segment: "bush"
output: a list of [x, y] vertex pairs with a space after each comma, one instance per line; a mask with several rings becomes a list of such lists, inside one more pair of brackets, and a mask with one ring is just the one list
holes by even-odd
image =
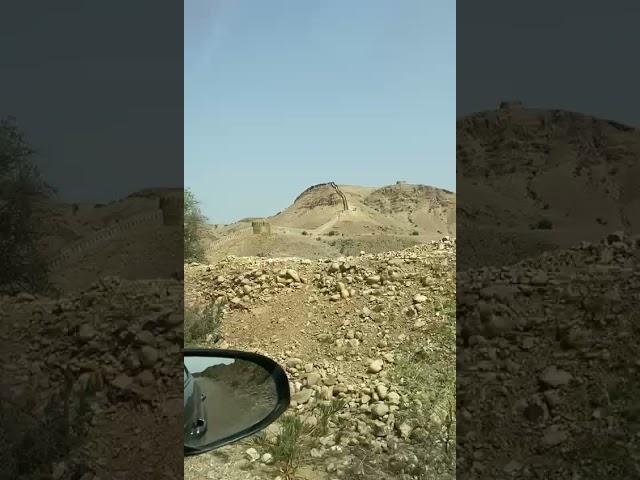
[[199, 208], [199, 203], [194, 194], [187, 188], [184, 193], [184, 262], [204, 261], [205, 255], [205, 251], [200, 238], [200, 231], [206, 220]]
[[60, 388], [46, 399], [42, 413], [34, 415], [30, 412], [43, 401], [40, 391], [34, 387], [23, 394], [17, 402], [5, 397], [0, 404], [0, 423], [2, 434], [0, 434], [0, 460], [2, 461], [4, 478], [28, 479], [43, 478], [52, 478], [51, 466], [63, 460], [67, 465], [66, 478], [79, 478], [90, 470], [77, 456], [73, 462], [69, 461], [83, 446], [88, 438], [93, 415], [91, 404], [95, 399], [95, 391], [89, 386], [82, 388], [74, 388], [69, 380], [65, 386]]
[[48, 287], [46, 262], [38, 251], [37, 246], [40, 236], [35, 227], [36, 222], [33, 216], [33, 203], [36, 196], [46, 195], [54, 190], [41, 179], [38, 170], [33, 163], [32, 158], [35, 152], [28, 144], [12, 119], [0, 121], [0, 266], [0, 289], [9, 293], [21, 291], [42, 292]]
[[269, 442], [259, 436], [253, 438], [256, 445], [267, 450], [280, 465], [280, 471], [286, 480], [296, 478], [296, 472], [300, 465], [301, 460], [309, 448], [307, 444], [310, 431], [299, 416], [289, 414], [281, 417], [279, 421], [279, 430], [273, 442]]
[[318, 417], [317, 432], [319, 436], [326, 436], [329, 432], [329, 421], [336, 420], [336, 416], [345, 406], [347, 402], [343, 399], [334, 399], [326, 403], [321, 403], [316, 406], [317, 416]]
[[195, 346], [203, 344], [210, 333], [213, 337], [213, 341], [219, 340], [221, 335], [220, 331], [223, 314], [223, 306], [212, 302], [202, 308], [197, 308], [185, 307], [184, 320], [184, 342], [185, 346]]
[[414, 230], [411, 235], [416, 236], [420, 235], [419, 234], [419, 231], [415, 230]]

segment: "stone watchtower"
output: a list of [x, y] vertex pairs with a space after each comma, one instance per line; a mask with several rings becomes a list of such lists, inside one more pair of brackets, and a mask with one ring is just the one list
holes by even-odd
[[184, 198], [182, 192], [175, 194], [170, 194], [162, 196], [159, 201], [159, 206], [163, 215], [163, 225], [168, 226], [180, 226], [183, 224], [184, 206]]
[[524, 105], [522, 101], [518, 100], [507, 100], [500, 102], [498, 109], [502, 111], [511, 111], [520, 110], [524, 109]]
[[252, 223], [253, 233], [256, 234], [263, 234], [267, 235], [271, 234], [271, 224], [263, 220], [253, 220]]

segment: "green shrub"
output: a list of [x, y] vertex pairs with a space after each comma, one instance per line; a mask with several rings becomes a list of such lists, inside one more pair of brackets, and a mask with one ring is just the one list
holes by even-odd
[[[88, 438], [91, 423], [94, 415], [91, 405], [95, 398], [95, 392], [89, 385], [82, 388], [75, 388], [70, 376], [65, 385], [44, 400], [41, 396], [41, 392], [35, 387], [30, 388], [17, 400], [5, 396], [0, 404], [0, 458], [3, 468], [2, 478], [28, 479], [45, 478], [52, 478], [52, 466], [63, 460], [66, 464], [65, 478], [80, 478], [89, 468], [75, 455], [83, 446]], [[30, 412], [43, 401], [43, 412], [35, 416]]]
[[221, 332], [220, 332], [223, 313], [223, 306], [212, 302], [202, 308], [185, 307], [184, 318], [184, 342], [185, 346], [194, 346], [201, 345], [206, 341], [207, 335], [212, 334], [214, 342], [220, 339]]
[[30, 147], [17, 127], [13, 119], [0, 120], [0, 266], [0, 289], [10, 293], [21, 291], [44, 292], [49, 287], [47, 279], [48, 275], [46, 262], [39, 253], [37, 247], [40, 235], [35, 228], [33, 209], [35, 196], [49, 194], [54, 190], [40, 179], [39, 172], [33, 161], [34, 150]]
[[206, 220], [199, 207], [199, 202], [193, 193], [189, 189], [185, 189], [184, 194], [184, 262], [203, 261], [205, 257], [205, 251], [200, 238], [200, 232]]

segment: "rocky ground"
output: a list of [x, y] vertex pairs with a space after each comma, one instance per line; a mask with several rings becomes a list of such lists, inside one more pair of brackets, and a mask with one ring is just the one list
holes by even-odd
[[446, 239], [400, 251], [321, 260], [286, 258], [229, 257], [213, 265], [185, 265], [185, 299], [187, 310], [213, 304], [221, 306], [220, 339], [212, 333], [196, 344], [256, 351], [269, 355], [287, 368], [293, 400], [288, 413], [259, 436], [209, 454], [185, 459], [184, 478], [266, 479], [287, 478], [327, 479], [342, 478], [401, 479], [454, 478], [455, 460], [455, 240]]
[[459, 273], [457, 281], [458, 319], [457, 391], [458, 395], [458, 457], [457, 471], [459, 478], [543, 478], [568, 479], [640, 478], [640, 420], [638, 378], [640, 371], [638, 335], [640, 322], [640, 239], [614, 233], [597, 243], [584, 242], [576, 247], [541, 255], [507, 267], [479, 268]]
[[179, 281], [166, 280], [129, 282], [113, 277], [104, 279], [71, 296], [59, 299], [51, 299], [24, 294], [0, 299], [0, 335], [3, 345], [0, 356], [3, 365], [1, 421], [3, 433], [0, 437], [3, 469], [0, 478], [46, 479], [179, 478], [182, 473], [182, 447], [176, 438], [182, 438], [182, 392], [180, 387], [182, 348], [182, 285]]

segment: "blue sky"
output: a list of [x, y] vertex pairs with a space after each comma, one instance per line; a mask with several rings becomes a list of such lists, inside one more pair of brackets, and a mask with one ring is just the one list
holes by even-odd
[[301, 191], [314, 184], [331, 181], [341, 184], [384, 186], [402, 180], [455, 190], [456, 52], [455, 2], [450, 0], [325, 0], [318, 2], [294, 0], [190, 0], [185, 3], [185, 153], [185, 187], [193, 189], [211, 223], [230, 223], [243, 217], [272, 215], [287, 207]]

